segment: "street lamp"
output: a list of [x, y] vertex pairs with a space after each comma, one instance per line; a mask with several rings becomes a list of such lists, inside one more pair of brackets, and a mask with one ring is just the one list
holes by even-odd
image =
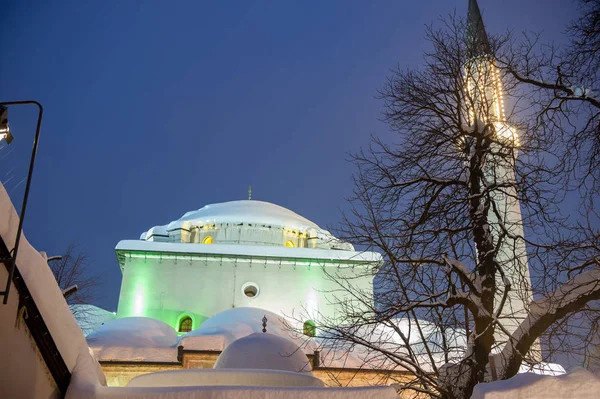
[[0, 140], [4, 140], [9, 144], [13, 141], [13, 137], [10, 131], [8, 120], [8, 111], [7, 106], [32, 104], [38, 106], [38, 118], [28, 173], [20, 215], [19, 223], [16, 235], [16, 239], [12, 253], [8, 258], [0, 259], [7, 267], [9, 274], [5, 290], [0, 292], [0, 295], [3, 295], [3, 304], [7, 304], [11, 286], [13, 280], [17, 257], [26, 209], [31, 183], [32, 176], [37, 150], [43, 112], [43, 107], [38, 101], [13, 101], [11, 102], [0, 102]]
[[0, 106], [0, 141], [4, 139], [8, 145], [12, 142], [13, 138], [12, 134], [11, 134], [8, 122], [8, 110], [5, 106]]

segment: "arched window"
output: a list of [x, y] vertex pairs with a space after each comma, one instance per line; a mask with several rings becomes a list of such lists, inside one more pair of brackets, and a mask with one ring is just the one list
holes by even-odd
[[316, 335], [316, 327], [315, 323], [311, 320], [308, 320], [304, 322], [303, 329], [303, 334], [311, 337], [315, 337]]
[[288, 240], [285, 244], [286, 247], [290, 247], [291, 248], [295, 247], [295, 245], [293, 241], [294, 240]]
[[189, 316], [185, 316], [180, 320], [179, 327], [178, 331], [181, 333], [186, 333], [192, 331], [192, 328], [193, 324], [192, 320]]
[[212, 236], [207, 236], [203, 239], [202, 243], [205, 244], [213, 244], [213, 240]]

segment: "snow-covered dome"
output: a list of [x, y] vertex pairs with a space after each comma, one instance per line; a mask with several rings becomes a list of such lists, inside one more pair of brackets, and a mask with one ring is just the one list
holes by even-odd
[[237, 340], [232, 343], [221, 353], [214, 366], [215, 369], [263, 369], [296, 372], [311, 373], [312, 369], [308, 358], [298, 346], [291, 341], [282, 337], [267, 333], [256, 333]]
[[241, 200], [207, 205], [199, 209], [185, 213], [182, 217], [166, 225], [156, 226], [141, 234], [140, 239], [148, 241], [225, 244], [268, 245], [295, 247], [333, 249], [353, 250], [351, 244], [343, 242], [334, 237], [329, 231], [322, 229], [315, 223], [286, 208], [267, 202], [251, 200]]
[[288, 209], [272, 203], [253, 200], [239, 200], [207, 205], [198, 210], [188, 212], [176, 221], [170, 223], [168, 227], [174, 227], [179, 223], [184, 221], [195, 222], [195, 224], [208, 224], [217, 222], [222, 223], [238, 223], [242, 222], [256, 224], [264, 224], [295, 229], [305, 230], [310, 228], [319, 229], [318, 225]]
[[238, 307], [223, 311], [211, 317], [202, 323], [199, 328], [184, 335], [180, 339], [180, 345], [189, 350], [222, 350], [235, 341], [255, 333], [262, 333], [262, 318], [267, 317], [267, 330], [270, 334], [282, 337], [303, 348], [304, 352], [311, 353], [318, 347], [310, 338], [289, 328], [296, 323], [279, 315], [264, 309], [249, 307]]

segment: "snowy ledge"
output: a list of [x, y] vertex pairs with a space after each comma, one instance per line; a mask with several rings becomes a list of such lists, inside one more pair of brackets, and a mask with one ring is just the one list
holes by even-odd
[[121, 240], [114, 249], [119, 254], [126, 252], [159, 252], [167, 254], [186, 255], [231, 256], [243, 256], [261, 258], [272, 258], [290, 260], [315, 260], [336, 261], [352, 263], [374, 263], [383, 261], [381, 255], [374, 252], [364, 252], [303, 248], [294, 248], [248, 245], [206, 244], [171, 243], [136, 240]]

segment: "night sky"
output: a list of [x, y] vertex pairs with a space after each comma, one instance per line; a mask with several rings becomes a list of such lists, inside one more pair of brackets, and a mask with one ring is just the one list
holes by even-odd
[[[25, 235], [36, 248], [55, 256], [73, 241], [90, 256], [92, 272], [103, 274], [102, 299], [96, 304], [116, 311], [121, 277], [114, 251], [117, 241], [136, 238], [151, 226], [167, 223], [206, 204], [247, 198], [247, 187], [252, 184], [253, 198], [280, 204], [324, 226], [336, 227], [347, 196], [351, 196], [353, 166], [346, 161], [346, 154], [368, 144], [370, 134], [389, 137], [388, 127], [381, 121], [381, 102], [374, 97], [393, 67], [418, 67], [425, 49], [424, 26], [453, 11], [466, 16], [467, 0], [390, 1], [172, 1], [75, 1], [35, 2], [3, 1], [0, 19], [0, 100], [36, 99], [45, 106], [42, 135], [25, 226]], [[560, 42], [565, 24], [578, 13], [574, 0], [479, 0], [489, 34], [524, 30], [543, 31], [544, 39]], [[36, 121], [35, 108], [11, 108], [9, 116], [15, 139], [11, 146], [0, 149], [0, 178], [19, 209]]]

